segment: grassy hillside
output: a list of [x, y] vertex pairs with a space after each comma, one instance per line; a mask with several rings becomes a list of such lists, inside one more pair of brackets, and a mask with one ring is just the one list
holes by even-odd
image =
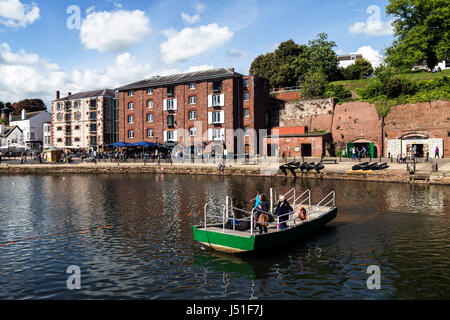
[[[401, 74], [410, 80], [413, 81], [431, 80], [440, 78], [446, 75], [450, 77], [450, 70], [445, 70], [435, 73], [429, 73], [425, 71], [412, 72]], [[351, 91], [354, 91], [359, 88], [364, 88], [371, 83], [375, 81], [375, 79], [363, 79], [359, 80], [345, 80], [332, 82], [332, 84], [337, 85], [341, 85], [345, 88]]]

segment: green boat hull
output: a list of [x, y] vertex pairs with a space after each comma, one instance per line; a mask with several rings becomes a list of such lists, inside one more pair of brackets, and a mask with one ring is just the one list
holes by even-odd
[[316, 232], [337, 217], [338, 207], [331, 209], [331, 210], [319, 218], [282, 231], [269, 233], [260, 235], [256, 234], [246, 237], [225, 233], [210, 231], [198, 226], [193, 226], [194, 238], [195, 240], [207, 246], [219, 251], [232, 253], [255, 252], [261, 251], [288, 244], [310, 235]]

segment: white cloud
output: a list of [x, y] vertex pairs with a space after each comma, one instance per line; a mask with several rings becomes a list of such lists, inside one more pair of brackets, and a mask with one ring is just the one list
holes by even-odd
[[28, 4], [24, 4], [17, 0], [0, 0], [0, 23], [8, 27], [17, 28], [26, 26], [33, 23], [40, 18], [40, 10], [38, 6], [34, 3]]
[[380, 52], [374, 49], [370, 46], [364, 46], [360, 48], [359, 48], [356, 53], [358, 54], [362, 54], [364, 59], [368, 60], [372, 65], [375, 68], [380, 66], [384, 59], [384, 58], [380, 53]]
[[204, 12], [204, 11], [206, 8], [206, 4], [204, 3], [196, 3], [195, 6], [196, 12], [200, 13]]
[[65, 87], [69, 84], [67, 76], [57, 65], [46, 60], [33, 53], [28, 53], [23, 50], [14, 53], [6, 42], [0, 45], [0, 79], [0, 100], [14, 102], [27, 98], [41, 98], [48, 103], [53, 96], [55, 91]]
[[183, 73], [187, 73], [201, 71], [209, 70], [214, 69], [214, 66], [212, 65], [201, 65], [199, 66], [192, 66], [184, 71], [183, 72]]
[[89, 7], [86, 11], [87, 16], [88, 15], [95, 12], [95, 6], [93, 6]]
[[367, 14], [372, 14], [367, 20], [366, 22], [357, 22], [349, 28], [349, 32], [353, 34], [363, 34], [367, 36], [384, 36], [393, 34], [392, 20], [388, 21], [381, 21], [381, 11], [379, 7], [375, 5], [372, 5], [367, 8]]
[[112, 12], [92, 12], [83, 20], [80, 32], [81, 41], [86, 48], [99, 51], [101, 53], [122, 51], [142, 41], [151, 31], [150, 24], [150, 20], [143, 11], [138, 10], [132, 11], [119, 10]]
[[139, 64], [134, 56], [127, 52], [117, 55], [113, 62], [103, 70], [77, 68], [69, 72], [64, 71], [57, 64], [52, 63], [36, 54], [22, 50], [14, 52], [7, 43], [0, 43], [0, 97], [1, 101], [17, 102], [23, 99], [35, 98], [42, 99], [49, 109], [57, 91], [61, 91], [62, 95], [66, 95], [69, 91], [73, 93], [104, 88], [114, 88], [158, 75], [162, 76], [196, 71], [213, 69], [213, 65], [192, 66], [183, 71], [176, 68], [162, 68], [152, 70], [149, 64]]
[[172, 29], [165, 30], [163, 34], [169, 39], [160, 45], [160, 53], [161, 51], [163, 61], [168, 64], [183, 62], [193, 57], [200, 55], [213, 48], [221, 46], [230, 41], [234, 34], [226, 27], [221, 28], [216, 23], [194, 28], [185, 28], [178, 32]]
[[72, 76], [72, 80], [77, 88], [76, 91], [80, 91], [104, 88], [115, 88], [123, 85], [141, 80], [152, 75], [150, 66], [146, 64], [142, 65], [136, 63], [136, 58], [127, 52], [117, 56], [112, 65], [108, 66], [104, 72], [100, 72], [92, 69], [74, 69]]
[[248, 56], [248, 52], [241, 51], [234, 49], [229, 49], [227, 55], [228, 53], [228, 56], [236, 58], [247, 58]]
[[182, 12], [184, 13], [181, 13], [182, 18], [185, 24], [191, 25], [196, 23], [200, 21], [200, 16], [198, 15], [191, 16]]

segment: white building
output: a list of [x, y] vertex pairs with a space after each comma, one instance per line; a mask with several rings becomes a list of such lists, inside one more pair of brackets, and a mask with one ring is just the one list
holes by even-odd
[[442, 159], [444, 150], [443, 139], [441, 138], [432, 138], [425, 134], [415, 133], [411, 133], [403, 136], [398, 139], [391, 139], [387, 140], [387, 152], [386, 156], [391, 156], [395, 158], [399, 155], [406, 157], [411, 157], [415, 150], [415, 154], [424, 158], [428, 156], [434, 158], [435, 154], [436, 146], [439, 150], [439, 155]]
[[52, 146], [51, 137], [51, 122], [47, 122], [43, 124], [43, 148], [46, 149], [50, 148]]
[[[436, 67], [437, 68], [439, 67], [441, 70], [450, 69], [450, 60], [444, 60], [440, 62], [439, 61]], [[413, 66], [412, 71], [419, 70], [427, 70], [429, 69], [427, 65], [426, 61], [425, 61], [420, 64], [417, 64]]]
[[342, 55], [338, 56], [339, 62], [339, 66], [343, 68], [346, 68], [356, 62], [356, 60], [364, 58], [362, 54], [349, 54], [347, 55]]
[[108, 89], [103, 89], [86, 92], [82, 92], [72, 95], [70, 92], [67, 97], [60, 98], [58, 90], [56, 98], [52, 103], [52, 138], [51, 145], [54, 147], [68, 149], [84, 149], [95, 148], [107, 145], [113, 142], [113, 124], [113, 111], [115, 100], [115, 94], [114, 90]]
[[7, 126], [4, 124], [0, 124], [0, 152], [15, 151], [23, 151], [24, 149], [23, 133], [21, 129], [17, 126]]
[[21, 115], [17, 116], [12, 116], [10, 119], [10, 126], [18, 126], [22, 130], [23, 134], [23, 139], [26, 150], [40, 150], [43, 144], [43, 124], [47, 122], [51, 121], [51, 114], [46, 111], [40, 111], [27, 113], [25, 110], [22, 110]]

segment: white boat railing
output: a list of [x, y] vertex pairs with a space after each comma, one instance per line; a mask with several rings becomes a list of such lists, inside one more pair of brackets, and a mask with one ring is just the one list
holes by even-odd
[[[336, 205], [336, 201], [335, 191], [332, 191], [317, 204], [316, 207], [317, 212], [319, 212], [323, 209], [327, 207], [332, 203], [332, 205], [333, 209]], [[327, 203], [323, 204], [323, 203], [329, 199], [330, 199]], [[331, 196], [331, 200], [330, 198]]]
[[[288, 202], [292, 202], [293, 199], [293, 205], [295, 205], [296, 199], [296, 190], [297, 189], [293, 188], [290, 190], [285, 194], [284, 193], [284, 197]], [[292, 194], [290, 197], [291, 192]], [[275, 200], [276, 202], [276, 199]]]
[[[296, 198], [294, 202], [293, 207], [297, 207], [300, 206], [305, 205], [305, 201], [306, 202], [308, 203], [308, 207], [310, 210], [311, 206], [311, 192], [309, 189], [307, 190], [297, 198]], [[304, 198], [306, 195], [307, 197], [302, 200], [303, 196]]]
[[[254, 230], [258, 223], [255, 218], [257, 213], [264, 213], [272, 217], [273, 217], [274, 222], [267, 222], [268, 225], [276, 225], [277, 231], [281, 230], [281, 224], [286, 224], [290, 225], [292, 221], [300, 219], [299, 213], [302, 207], [306, 209], [307, 215], [305, 222], [310, 220], [310, 216], [315, 213], [320, 214], [322, 210], [332, 204], [333, 209], [336, 205], [336, 198], [335, 191], [331, 192], [321, 200], [318, 204], [314, 205], [311, 204], [311, 190], [307, 190], [299, 196], [295, 198], [296, 193], [295, 189], [291, 189], [286, 195], [293, 194], [291, 197], [296, 205], [291, 205], [294, 211], [280, 216], [255, 208], [249, 211], [226, 204], [223, 206], [216, 206], [209, 202], [204, 205], [204, 225], [205, 231], [208, 227], [222, 225], [223, 233], [226, 233], [226, 223], [231, 220], [233, 225], [232, 230], [236, 231], [236, 223], [245, 222], [250, 222], [250, 234], [253, 235]], [[216, 209], [222, 215], [214, 214], [208, 214], [208, 208]], [[221, 222], [213, 223], [208, 224], [208, 217], [211, 218], [221, 220]], [[242, 213], [245, 217], [237, 219], [236, 216], [236, 212]], [[285, 217], [289, 217], [287, 220], [283, 221]]]

